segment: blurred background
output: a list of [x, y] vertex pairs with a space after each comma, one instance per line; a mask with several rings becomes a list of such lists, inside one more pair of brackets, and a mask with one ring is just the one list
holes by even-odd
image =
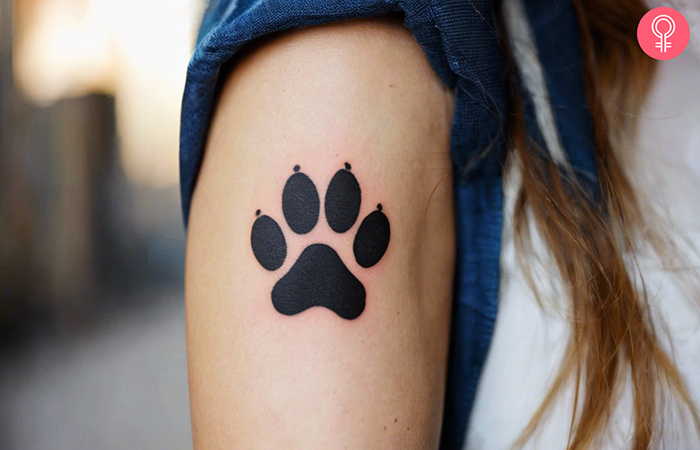
[[183, 296], [184, 231], [180, 214], [177, 158], [180, 98], [203, 0], [0, 0], [0, 449], [167, 449], [191, 448], [186, 375]]

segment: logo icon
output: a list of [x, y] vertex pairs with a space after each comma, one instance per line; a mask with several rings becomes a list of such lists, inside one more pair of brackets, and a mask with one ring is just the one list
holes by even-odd
[[682, 53], [689, 41], [689, 27], [687, 22], [681, 13], [671, 8], [665, 7], [660, 7], [651, 10], [643, 16], [638, 25], [637, 34], [639, 44], [643, 51], [649, 56], [658, 60], [666, 60], [674, 58]]
[[[651, 27], [653, 34], [660, 39], [655, 45], [661, 53], [665, 53], [672, 44], [668, 39], [670, 37], [674, 34], [676, 25], [674, 20], [669, 15], [661, 14], [654, 18]], [[662, 30], [661, 31], [659, 26], [661, 22], [665, 22], [669, 25]]]

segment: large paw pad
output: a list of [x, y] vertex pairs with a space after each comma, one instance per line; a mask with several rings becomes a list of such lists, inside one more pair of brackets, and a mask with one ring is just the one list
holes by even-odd
[[[278, 312], [287, 315], [294, 315], [315, 306], [326, 307], [345, 319], [356, 319], [365, 309], [366, 292], [363, 285], [345, 265], [336, 251], [328, 244], [316, 243], [306, 247], [288, 272], [274, 286], [271, 296], [273, 305]], [[320, 209], [320, 201], [317, 189], [310, 178], [295, 165], [294, 172], [286, 182], [282, 196], [282, 210], [285, 220], [291, 231], [297, 234], [306, 234], [314, 229], [318, 221]], [[325, 217], [331, 229], [337, 233], [343, 233], [351, 229], [359, 216], [361, 201], [361, 190], [356, 177], [352, 174], [350, 165], [346, 163], [333, 177], [327, 189], [324, 204]], [[387, 249], [390, 238], [390, 224], [380, 205], [361, 222], [354, 238], [353, 251], [357, 264], [364, 268], [372, 267], [380, 261]], [[276, 221], [258, 210], [251, 234], [251, 243], [254, 255], [260, 264], [269, 271], [275, 271], [283, 265], [287, 255], [287, 246], [283, 230]]]

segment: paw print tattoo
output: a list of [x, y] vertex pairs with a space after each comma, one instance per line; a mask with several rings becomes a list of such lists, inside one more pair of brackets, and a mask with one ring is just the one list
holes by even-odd
[[[271, 293], [272, 304], [279, 313], [292, 316], [315, 306], [328, 308], [343, 318], [350, 320], [359, 317], [365, 307], [366, 292], [364, 286], [347, 267], [338, 254], [329, 244], [315, 243], [306, 247], [288, 272], [277, 281]], [[321, 205], [318, 192], [312, 180], [297, 165], [284, 187], [282, 197], [282, 213], [287, 224], [293, 233], [301, 235], [311, 232], [317, 225]], [[344, 233], [351, 229], [358, 219], [361, 202], [361, 191], [358, 181], [351, 171], [351, 167], [347, 162], [344, 168], [337, 171], [327, 189], [324, 204], [326, 222], [335, 233]], [[361, 268], [370, 268], [379, 262], [386, 252], [390, 238], [390, 224], [379, 203], [376, 209], [363, 219], [354, 237], [353, 250], [356, 262]], [[259, 209], [251, 233], [251, 243], [254, 255], [260, 264], [269, 271], [275, 271], [282, 266], [287, 256], [286, 237], [279, 224], [269, 216], [260, 214]]]

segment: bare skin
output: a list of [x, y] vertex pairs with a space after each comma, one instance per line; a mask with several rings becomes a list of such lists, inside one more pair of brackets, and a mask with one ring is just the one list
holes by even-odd
[[[286, 32], [255, 47], [239, 60], [225, 82], [213, 119], [190, 215], [186, 268], [187, 341], [194, 448], [358, 448], [436, 448], [439, 440], [446, 370], [454, 264], [455, 237], [449, 136], [453, 113], [453, 94], [438, 79], [417, 43], [399, 21], [383, 17]], [[271, 290], [309, 244], [322, 243], [331, 247], [366, 290], [366, 307], [359, 317], [348, 321], [324, 307], [314, 307], [294, 315], [281, 315], [271, 304]], [[308, 234], [296, 235], [283, 219], [281, 200], [283, 188], [296, 164], [315, 182], [322, 208], [316, 227]], [[331, 177], [348, 162], [363, 191], [359, 218], [347, 232], [335, 233], [324, 218], [323, 201]], [[380, 204], [391, 224], [391, 239], [383, 258], [371, 268], [360, 267], [353, 256], [353, 241], [362, 220]], [[287, 255], [283, 265], [274, 272], [262, 268], [251, 250], [251, 229], [258, 209], [276, 220], [286, 237]]]

